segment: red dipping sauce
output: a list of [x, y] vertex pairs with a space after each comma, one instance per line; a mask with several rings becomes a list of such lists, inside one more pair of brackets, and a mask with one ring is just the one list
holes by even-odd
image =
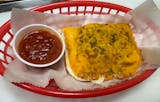
[[53, 61], [61, 54], [62, 48], [62, 44], [60, 40], [56, 35], [52, 34], [48, 31], [44, 30], [38, 30], [31, 32], [22, 38], [22, 39], [19, 44], [18, 48], [18, 52], [21, 57], [25, 60], [31, 63], [38, 64], [44, 64], [49, 63]]

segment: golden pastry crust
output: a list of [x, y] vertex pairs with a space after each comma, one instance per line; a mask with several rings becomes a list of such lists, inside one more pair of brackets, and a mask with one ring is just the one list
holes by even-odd
[[67, 52], [67, 56], [66, 60], [68, 60], [71, 72], [77, 77], [88, 81], [94, 80], [98, 80], [100, 77], [104, 77], [105, 79], [106, 80], [127, 78], [133, 75], [137, 72], [137, 68], [141, 65], [141, 57], [138, 49], [135, 42], [130, 26], [127, 24], [90, 24], [80, 27], [67, 27], [63, 29], [66, 44]]

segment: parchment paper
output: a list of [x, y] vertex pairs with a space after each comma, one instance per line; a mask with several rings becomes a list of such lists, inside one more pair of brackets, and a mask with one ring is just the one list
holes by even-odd
[[[141, 73], [144, 70], [146, 70], [150, 68], [157, 68], [160, 64], [160, 42], [159, 38], [160, 34], [159, 32], [160, 26], [160, 20], [158, 20], [158, 19], [160, 15], [160, 11], [155, 5], [152, 0], [149, 0], [134, 10], [122, 17], [122, 16], [115, 15], [93, 16], [70, 16], [57, 14], [55, 15], [51, 14], [47, 14], [36, 12], [17, 9], [13, 9], [12, 11], [11, 22], [11, 27], [14, 35], [21, 27], [31, 24], [45, 24], [55, 28], [60, 31], [63, 27], [70, 26], [81, 26], [90, 23], [100, 23], [104, 24], [115, 23], [129, 23], [132, 27], [137, 44], [139, 48], [140, 49], [144, 60], [142, 65], [139, 69], [137, 73], [137, 75]], [[78, 90], [92, 90], [96, 88], [102, 88], [117, 84], [118, 83], [132, 78], [136, 76], [121, 80], [115, 79], [117, 80], [106, 81], [100, 84], [97, 84], [89, 82], [81, 82], [76, 80], [67, 73], [65, 69], [64, 63], [64, 59], [63, 59], [56, 64], [48, 68], [43, 69], [37, 68], [32, 68], [29, 66], [25, 65], [17, 59], [16, 59], [8, 65], [4, 77], [8, 80], [12, 82], [18, 82], [16, 83], [26, 82], [30, 83], [36, 86], [42, 87], [46, 87], [48, 84], [50, 79], [54, 79], [56, 83], [61, 89], [73, 91]]]

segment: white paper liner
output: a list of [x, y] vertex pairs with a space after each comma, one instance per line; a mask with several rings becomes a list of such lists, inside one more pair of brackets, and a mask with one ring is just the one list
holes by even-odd
[[[24, 10], [17, 9], [13, 9], [11, 19], [11, 27], [14, 35], [21, 27], [31, 24], [45, 24], [55, 28], [60, 31], [63, 27], [70, 26], [81, 26], [90, 23], [100, 23], [104, 24], [115, 23], [130, 23], [133, 28], [135, 38], [139, 48], [141, 49], [141, 51], [144, 61], [141, 68], [137, 69], [140, 71], [137, 74], [137, 75], [143, 71], [141, 70], [145, 70], [151, 68], [157, 68], [160, 64], [160, 52], [159, 54], [160, 48], [159, 39], [158, 37], [160, 33], [159, 32], [159, 26], [160, 22], [157, 17], [158, 14], [160, 17], [160, 13], [158, 9], [155, 5], [154, 5], [153, 1], [146, 1], [146, 2], [136, 9], [129, 14], [131, 15], [125, 15], [124, 17], [116, 15], [94, 16], [71, 16], [56, 14], [57, 15], [50, 14], [46, 14], [37, 12], [33, 12]], [[28, 66], [25, 65], [17, 59], [15, 60], [9, 64], [4, 75], [5, 78], [10, 81], [19, 83], [24, 82], [30, 83], [37, 86], [42, 87], [46, 87], [49, 83], [49, 79], [54, 79], [56, 83], [61, 89], [73, 91], [82, 90], [92, 90], [96, 88], [102, 88], [107, 87], [111, 85], [114, 85], [125, 80], [131, 79], [133, 77], [127, 78], [129, 79], [120, 80], [116, 79], [116, 80], [105, 81], [105, 82], [101, 84], [97, 84], [89, 82], [85, 82], [77, 81], [66, 72], [63, 59], [58, 63], [54, 65], [49, 68], [42, 69], [36, 68], [32, 68]], [[153, 16], [150, 16], [155, 13], [155, 11], [157, 15]], [[140, 16], [139, 14], [143, 15], [144, 14], [146, 16]], [[146, 8], [146, 6], [151, 8], [149, 9]], [[147, 13], [148, 12], [152, 14], [147, 14]], [[149, 10], [146, 12], [146, 9]], [[145, 14], [144, 12], [143, 10], [145, 10]]]

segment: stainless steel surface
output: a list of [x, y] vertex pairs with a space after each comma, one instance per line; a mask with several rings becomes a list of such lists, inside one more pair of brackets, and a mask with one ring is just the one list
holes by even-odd
[[13, 8], [26, 8], [31, 7], [38, 6], [51, 3], [56, 2], [62, 1], [60, 0], [22, 0], [20, 1], [16, 1], [4, 3], [0, 4], [0, 13], [5, 11], [9, 11]]

